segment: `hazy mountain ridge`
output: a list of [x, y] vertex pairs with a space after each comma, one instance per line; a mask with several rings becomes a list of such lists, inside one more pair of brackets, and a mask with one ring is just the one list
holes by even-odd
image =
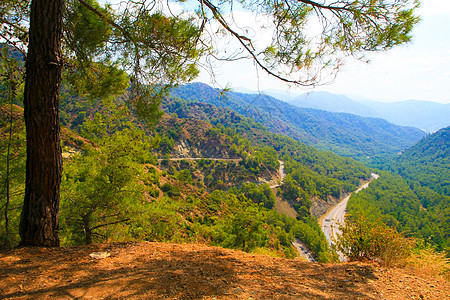
[[430, 133], [450, 125], [450, 104], [444, 104], [435, 102], [414, 100], [410, 100], [394, 102], [380, 102], [368, 100], [355, 100], [350, 97], [344, 95], [334, 94], [327, 92], [313, 92], [307, 93], [297, 96], [284, 95], [280, 92], [271, 90], [261, 92], [266, 94], [271, 95], [298, 107], [318, 109], [333, 112], [342, 112], [349, 113], [365, 117], [370, 117], [381, 118], [398, 125], [416, 127]]
[[255, 120], [268, 127], [270, 131], [283, 134], [323, 150], [331, 150], [338, 154], [362, 158], [374, 155], [387, 155], [396, 153], [411, 146], [423, 137], [424, 133], [418, 129], [398, 126], [381, 119], [360, 117], [352, 114], [327, 112], [322, 110], [296, 107], [270, 96], [258, 94], [246, 94], [234, 92], [221, 93], [217, 90], [205, 84], [199, 83], [193, 83], [172, 90], [172, 96], [178, 97], [182, 99], [203, 102], [230, 109]]
[[374, 109], [380, 116], [389, 121], [400, 125], [413, 126], [421, 129], [429, 133], [431, 133], [450, 125], [450, 104], [444, 104], [433, 102], [413, 100], [409, 100], [405, 101], [388, 103], [380, 102], [364, 102], [364, 104]]
[[381, 118], [382, 116], [376, 113], [368, 106], [364, 104], [354, 100], [344, 95], [335, 95], [330, 93], [324, 92], [313, 92], [304, 94], [294, 98], [287, 102], [299, 107], [318, 109], [333, 112], [337, 112], [348, 113], [357, 115], [365, 117], [376, 117]]

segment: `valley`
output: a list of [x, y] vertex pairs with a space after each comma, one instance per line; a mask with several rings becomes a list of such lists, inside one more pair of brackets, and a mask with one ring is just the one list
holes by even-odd
[[[189, 247], [181, 251], [210, 251], [208, 246], [234, 249], [250, 253], [255, 262], [265, 265], [274, 257], [289, 259], [298, 258], [292, 262], [277, 259], [277, 265], [298, 270], [306, 266], [304, 260], [321, 267], [308, 267], [324, 278], [330, 278], [323, 270], [324, 263], [342, 260], [329, 244], [331, 224], [343, 219], [345, 203], [349, 201], [348, 214], [352, 219], [359, 210], [355, 210], [355, 201], [378, 188], [381, 181], [384, 192], [405, 191], [406, 196], [401, 205], [395, 205], [407, 211], [408, 203], [406, 198], [415, 199], [405, 186], [399, 187], [397, 179], [353, 159], [318, 150], [282, 135], [272, 133], [259, 123], [229, 110], [196, 104], [179, 106], [172, 113], [163, 115], [159, 124], [150, 131], [144, 131], [129, 121], [127, 114], [118, 117], [105, 111], [101, 122], [93, 113], [82, 123], [64, 131], [63, 147], [66, 151], [61, 203], [62, 236], [65, 247], [70, 247], [83, 262], [83, 251], [101, 250], [103, 241], [115, 241], [105, 244], [105, 249], [115, 249], [121, 245], [126, 249], [133, 249], [134, 257], [157, 248], [166, 251], [180, 247]], [[239, 279], [236, 283], [241, 289], [222, 298], [247, 295], [245, 291], [261, 293], [264, 289], [255, 290]], [[158, 286], [173, 290], [173, 283], [183, 284], [185, 289], [194, 290], [183, 278], [170, 275], [173, 279]], [[383, 281], [374, 281], [374, 289], [359, 291], [368, 295], [375, 292], [389, 295]], [[204, 256], [196, 256], [192, 264], [200, 264], [208, 278], [214, 278]], [[431, 207], [443, 207], [427, 200], [421, 202], [428, 210], [422, 210], [417, 205], [418, 216], [437, 211]], [[117, 250], [111, 250], [115, 264], [126, 263], [125, 254]], [[375, 200], [363, 205], [364, 210], [378, 217]], [[350, 280], [346, 275], [327, 287], [335, 290]], [[431, 296], [438, 295], [428, 288], [417, 283], [416, 290]], [[56, 279], [54, 288], [77, 294], [70, 286], [65, 287]], [[174, 267], [173, 272], [180, 272], [181, 265], [171, 257], [166, 264]], [[118, 124], [108, 135], [99, 130], [105, 124]], [[19, 129], [21, 108], [16, 106], [14, 119]], [[310, 290], [312, 298], [326, 293], [323, 289]], [[205, 295], [215, 295], [224, 288], [218, 286]], [[433, 180], [440, 183], [433, 185], [438, 191], [445, 185], [445, 181]], [[302, 287], [292, 287], [298, 295], [306, 295]], [[435, 243], [445, 240], [445, 226]], [[28, 281], [23, 287], [32, 292], [36, 288]], [[282, 273], [287, 284], [294, 272]], [[354, 277], [354, 285], [365, 281], [366, 275], [360, 278]], [[157, 244], [134, 244], [129, 242], [142, 240]], [[12, 226], [18, 223], [18, 216], [11, 215]], [[89, 280], [80, 286], [91, 291]], [[20, 292], [11, 288], [9, 295], [18, 296]], [[181, 272], [189, 273], [198, 268], [192, 266]], [[337, 265], [330, 265], [329, 272], [336, 272]], [[129, 272], [126, 278], [133, 278], [139, 274]], [[18, 197], [12, 199], [14, 206], [21, 202]], [[91, 223], [86, 225], [80, 221], [88, 217]], [[404, 295], [402, 286], [394, 295]], [[159, 291], [151, 291], [153, 297], [160, 297]], [[24, 149], [18, 143], [17, 154]], [[34, 293], [46, 295], [46, 291], [41, 290]], [[228, 262], [217, 266], [230, 267]], [[340, 208], [340, 212], [333, 213], [336, 206]], [[415, 148], [427, 148], [431, 146], [422, 145]], [[405, 151], [405, 157], [414, 154]], [[79, 248], [73, 247], [81, 244], [88, 244]], [[353, 268], [347, 262], [344, 268]], [[253, 274], [254, 270], [249, 267], [247, 271]], [[407, 276], [400, 272], [394, 276]], [[268, 295], [281, 295], [276, 291]], [[109, 269], [113, 275], [118, 270]], [[91, 237], [85, 234], [90, 229]], [[203, 280], [200, 274], [195, 279]], [[224, 294], [233, 291], [224, 289]], [[231, 257], [242, 257], [233, 253]], [[446, 176], [445, 170], [439, 175]], [[403, 163], [397, 164], [407, 169]], [[12, 256], [4, 256], [8, 261]], [[258, 280], [268, 280], [267, 276]], [[424, 193], [420, 196], [429, 199]], [[369, 287], [364, 283], [361, 288]], [[319, 219], [327, 211], [327, 215]]]
[[[272, 86], [265, 75], [279, 80], [279, 86], [313, 88], [335, 78], [347, 57], [364, 61], [372, 56], [411, 41], [421, 18], [419, 0], [389, 1], [250, 1], [126, 1], [107, 3], [98, 0], [80, 1], [4, 0], [0, 5], [0, 299], [245, 299], [446, 299], [450, 285], [450, 105], [411, 100], [392, 103], [353, 100], [344, 96], [313, 92], [289, 99], [260, 92], [236, 92], [228, 84], [222, 88], [222, 63], [230, 63], [232, 79], [262, 87]], [[378, 92], [394, 94], [389, 88], [400, 86], [401, 77], [384, 86], [361, 73]], [[423, 70], [423, 62], [410, 64], [405, 70]], [[194, 81], [206, 72], [212, 85]], [[390, 64], [385, 73], [387, 80], [395, 64]], [[352, 79], [352, 89], [360, 88], [357, 78]], [[421, 71], [420, 77], [426, 85], [429, 76]]]
[[[130, 203], [124, 211], [123, 218], [140, 210], [149, 211], [151, 220], [150, 233], [142, 233], [147, 239], [155, 241], [202, 241], [208, 244], [235, 247], [248, 251], [261, 247], [283, 256], [295, 256], [295, 250], [290, 241], [302, 243], [304, 249], [309, 248], [315, 260], [326, 261], [332, 256], [329, 247], [321, 243], [330, 239], [329, 224], [321, 224], [324, 220], [343, 219], [343, 215], [319, 218], [333, 206], [338, 206], [343, 196], [347, 202], [351, 192], [357, 189], [361, 181], [368, 181], [375, 171], [352, 159], [321, 151], [280, 134], [275, 134], [257, 122], [231, 110], [197, 102], [190, 103], [170, 98], [163, 103], [167, 113], [162, 116], [159, 123], [152, 130], [145, 133], [130, 123], [121, 129], [128, 117], [105, 114], [104, 118], [116, 118], [117, 128], [104, 138], [95, 132], [104, 125], [96, 122], [95, 112], [98, 108], [86, 109], [86, 121], [79, 125], [69, 109], [65, 111], [70, 120], [69, 125], [76, 130], [81, 127], [91, 130], [95, 134], [83, 135], [89, 139], [69, 134], [71, 141], [64, 142], [70, 154], [66, 159], [66, 177], [69, 181], [63, 181], [63, 197], [81, 197], [83, 189], [80, 180], [80, 163], [91, 161], [87, 154], [95, 157], [99, 155], [92, 147], [106, 147], [103, 154], [109, 163], [95, 167], [85, 165], [91, 173], [97, 168], [113, 168], [115, 173], [136, 170], [145, 178], [145, 184], [129, 181], [146, 204]], [[256, 218], [255, 224], [263, 224], [273, 217], [282, 222], [280, 227], [274, 220], [262, 233], [250, 226], [244, 235], [235, 231], [243, 221]], [[91, 225], [98, 237], [109, 232], [98, 229], [115, 228], [106, 224], [120, 222], [120, 218], [113, 217], [111, 221]], [[83, 239], [83, 229], [76, 229], [78, 225], [68, 222], [67, 229], [74, 225], [68, 245]], [[63, 216], [80, 209], [63, 200]], [[128, 139], [134, 136], [148, 141], [141, 146], [129, 144]], [[115, 169], [116, 159], [118, 164], [124, 157], [128, 157], [128, 167]], [[117, 152], [109, 152], [110, 138]], [[125, 204], [132, 194], [123, 193]], [[103, 187], [94, 182], [90, 185], [97, 185], [97, 195]], [[144, 218], [139, 226], [150, 226]], [[85, 158], [72, 155], [85, 152]], [[235, 222], [236, 229], [225, 226]], [[70, 100], [62, 106], [72, 107]], [[239, 211], [243, 214], [238, 217], [232, 216]], [[250, 245], [242, 239], [251, 238]], [[108, 108], [118, 104], [108, 103]], [[350, 205], [350, 215], [355, 213]], [[170, 214], [169, 219], [164, 218], [164, 214]], [[280, 215], [272, 216], [274, 210]], [[144, 169], [140, 166], [145, 160]], [[268, 243], [271, 238], [276, 241]]]

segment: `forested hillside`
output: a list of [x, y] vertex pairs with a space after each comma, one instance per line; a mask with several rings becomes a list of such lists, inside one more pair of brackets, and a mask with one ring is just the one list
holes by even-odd
[[389, 165], [389, 169], [399, 174], [415, 185], [418, 185], [430, 188], [440, 194], [450, 196], [450, 127], [447, 127], [427, 136], [415, 145], [405, 151]]
[[[205, 104], [192, 106], [181, 100], [166, 102], [165, 108], [172, 107], [171, 115], [164, 115], [157, 126], [150, 130], [137, 120], [119, 98], [115, 101], [105, 100], [98, 104], [71, 95], [67, 92], [62, 103], [64, 122], [79, 133], [77, 134], [65, 129], [63, 148], [65, 160], [61, 194], [61, 241], [67, 245], [112, 240], [118, 241], [134, 239], [154, 241], [197, 242], [290, 257], [297, 255], [290, 242], [294, 237], [304, 242], [321, 262], [333, 257], [316, 220], [311, 214], [317, 201], [321, 201], [322, 210], [336, 202], [340, 196], [355, 189], [361, 181], [369, 178], [370, 170], [352, 159], [340, 157], [330, 152], [322, 152], [286, 137], [272, 133], [261, 125], [232, 111]], [[13, 202], [16, 209], [8, 211], [10, 228], [16, 228], [8, 233], [4, 232], [4, 219], [2, 218], [2, 230], [12, 244], [17, 243], [17, 229], [21, 195], [17, 195]], [[274, 208], [277, 197], [289, 203], [297, 213], [297, 219], [289, 218], [276, 212]], [[267, 185], [279, 182], [279, 160], [284, 160], [286, 177], [283, 185], [276, 192]], [[3, 109], [3, 128], [7, 128], [9, 114]], [[180, 159], [189, 157], [204, 158], [199, 160]], [[193, 115], [202, 115], [202, 120], [196, 120]], [[15, 117], [16, 122], [20, 122], [20, 117]], [[230, 159], [223, 162], [215, 159]]]
[[392, 155], [413, 145], [424, 136], [424, 132], [414, 128], [395, 125], [381, 119], [367, 118], [341, 113], [333, 113], [319, 110], [295, 107], [272, 97], [264, 95], [246, 94], [231, 92], [222, 93], [204, 84], [196, 83], [175, 88], [171, 93], [173, 96], [188, 100], [212, 104], [221, 107], [229, 108], [264, 125], [272, 132], [284, 134], [304, 143], [311, 145], [323, 150], [330, 150], [338, 154], [348, 156], [367, 161], [367, 157], [376, 156]]
[[429, 245], [435, 246], [440, 251], [446, 251], [448, 257], [450, 254], [450, 197], [438, 194], [428, 188], [418, 187], [412, 189], [406, 180], [397, 175], [387, 172], [382, 172], [379, 179], [373, 181], [368, 188], [358, 193], [351, 196], [347, 207], [350, 217], [355, 217], [359, 214], [363, 215], [372, 220], [380, 219], [388, 225], [394, 227], [407, 236], [411, 236], [419, 238]]
[[361, 213], [371, 218], [379, 217], [389, 225], [395, 227], [409, 235], [423, 238], [425, 242], [435, 246], [440, 250], [445, 251], [450, 255], [450, 164], [449, 156], [450, 142], [450, 128], [447, 127], [433, 134], [429, 135], [384, 167], [399, 175], [383, 172], [380, 178], [364, 191], [352, 196], [349, 202], [349, 210], [352, 214]]
[[[285, 161], [286, 171], [289, 181], [291, 174], [296, 174], [297, 185], [302, 182], [301, 192], [307, 191], [305, 198], [308, 199], [318, 195], [321, 200], [333, 203], [337, 202], [329, 197], [338, 198], [348, 192], [355, 190], [362, 180], [368, 179], [370, 175], [369, 169], [352, 159], [339, 156], [331, 152], [320, 151], [283, 135], [272, 133], [266, 128], [252, 119], [243, 116], [231, 110], [202, 103], [193, 103], [174, 98], [163, 102], [163, 108], [169, 113], [173, 113], [180, 117], [201, 119], [209, 121], [217, 126], [219, 130], [231, 138], [238, 145], [232, 148], [237, 152], [251, 144], [266, 149], [274, 149], [280, 158]], [[313, 212], [316, 216], [325, 211]], [[324, 205], [329, 208], [330, 203]]]

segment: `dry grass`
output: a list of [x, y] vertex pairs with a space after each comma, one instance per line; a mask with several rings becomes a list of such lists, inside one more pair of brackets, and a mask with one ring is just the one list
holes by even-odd
[[415, 272], [429, 276], [441, 277], [449, 281], [450, 281], [450, 259], [445, 256], [445, 253], [441, 252], [438, 252], [433, 249], [428, 247], [429, 248], [420, 249], [412, 252], [410, 256], [406, 259], [406, 267], [414, 270]]

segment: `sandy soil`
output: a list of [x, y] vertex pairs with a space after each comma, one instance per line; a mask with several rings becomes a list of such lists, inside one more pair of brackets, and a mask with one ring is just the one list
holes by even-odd
[[[107, 244], [68, 248], [47, 249], [43, 248], [24, 248], [7, 251], [0, 251], [0, 299], [247, 299], [446, 299], [450, 299], [450, 283], [438, 278], [422, 276], [402, 269], [388, 268], [372, 263], [355, 263], [325, 264], [311, 263], [299, 260], [290, 260], [250, 254], [238, 251], [192, 244], [142, 243]], [[89, 255], [94, 252], [107, 252], [111, 256], [96, 260]]]

